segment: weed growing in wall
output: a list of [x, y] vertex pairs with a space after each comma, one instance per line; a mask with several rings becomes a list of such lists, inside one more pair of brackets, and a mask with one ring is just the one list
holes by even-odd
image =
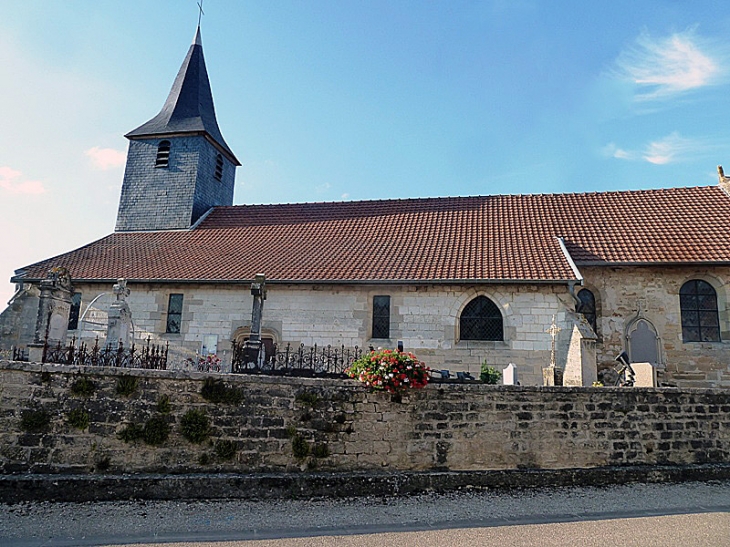
[[90, 414], [82, 408], [76, 408], [67, 413], [66, 418], [67, 422], [70, 426], [80, 430], [84, 430], [88, 428], [90, 424]]
[[143, 427], [140, 425], [135, 423], [131, 423], [117, 433], [117, 437], [121, 440], [127, 443], [136, 441], [141, 439], [143, 434]]
[[96, 461], [95, 466], [95, 470], [101, 472], [107, 471], [110, 467], [111, 461], [110, 457], [106, 456]]
[[316, 444], [312, 449], [312, 455], [317, 458], [326, 458], [330, 456], [330, 451], [328, 445], [324, 443]]
[[295, 399], [296, 402], [302, 404], [303, 406], [307, 406], [311, 408], [315, 408], [319, 402], [320, 398], [318, 394], [314, 392], [303, 391], [296, 394]]
[[49, 413], [43, 409], [35, 410], [29, 409], [22, 412], [20, 426], [22, 430], [28, 433], [40, 433], [45, 431], [51, 423], [51, 417]]
[[210, 455], [206, 453], [204, 453], [199, 456], [198, 460], [198, 464], [202, 466], [204, 466], [209, 465], [212, 461], [212, 459]]
[[221, 460], [227, 461], [232, 459], [235, 455], [237, 451], [237, 447], [235, 442], [228, 440], [220, 440], [215, 443], [214, 449], [217, 457]]
[[168, 439], [170, 431], [170, 427], [166, 419], [161, 416], [154, 416], [147, 421], [144, 426], [142, 432], [142, 439], [147, 445], [158, 446], [164, 443]]
[[88, 397], [92, 395], [96, 389], [96, 386], [94, 382], [88, 378], [82, 377], [74, 381], [70, 389], [71, 393], [75, 396], [80, 397]]
[[163, 395], [158, 398], [156, 408], [158, 413], [165, 414], [170, 414], [172, 406], [168, 395]]
[[244, 398], [242, 389], [227, 386], [220, 380], [215, 380], [211, 378], [207, 378], [204, 383], [201, 389], [201, 396], [206, 400], [213, 403], [222, 403], [236, 405], [240, 404]]
[[138, 387], [138, 379], [139, 378], [127, 375], [124, 375], [119, 377], [116, 388], [116, 393], [121, 396], [128, 397], [135, 393]]
[[181, 419], [180, 428], [181, 434], [189, 441], [195, 444], [199, 444], [208, 438], [210, 434], [210, 423], [208, 418], [204, 412], [199, 410], [190, 410], [185, 413]]
[[292, 440], [292, 450], [294, 457], [300, 460], [306, 458], [310, 453], [310, 446], [308, 442], [300, 435], [296, 435]]

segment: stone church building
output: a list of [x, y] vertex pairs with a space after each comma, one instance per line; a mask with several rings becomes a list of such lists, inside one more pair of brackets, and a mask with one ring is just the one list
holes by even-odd
[[508, 195], [265, 205], [232, 205], [235, 171], [240, 164], [218, 127], [198, 30], [160, 114], [126, 135], [130, 140], [115, 232], [79, 249], [18, 269], [12, 279], [18, 290], [0, 318], [0, 348], [32, 343], [38, 313], [39, 285], [52, 268], [67, 268], [74, 283], [68, 337], [96, 337], [93, 317], [108, 306], [112, 284], [126, 278], [135, 339], [167, 340], [179, 353], [230, 353], [231, 340], [243, 340], [249, 333], [251, 317], [250, 283], [256, 274], [265, 273], [268, 291], [262, 320], [265, 343], [393, 347], [400, 341], [433, 368], [477, 372], [482, 361], [499, 368], [516, 363], [522, 385], [540, 385], [551, 358], [551, 324], [559, 326], [556, 361], [559, 368], [578, 361], [586, 372], [614, 365], [616, 355], [625, 350], [633, 362], [651, 362], [665, 385], [730, 387], [730, 181], [721, 174], [718, 186], [580, 194]]

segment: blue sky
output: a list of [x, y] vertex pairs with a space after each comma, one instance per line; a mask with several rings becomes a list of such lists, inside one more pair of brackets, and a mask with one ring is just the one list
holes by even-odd
[[[243, 165], [237, 172], [236, 204], [521, 193], [583, 192], [717, 184], [716, 164], [730, 165], [729, 115], [730, 13], [723, 1], [495, 1], [205, 0], [202, 27], [203, 44], [221, 131]], [[0, 308], [14, 291], [8, 280], [16, 268], [80, 246], [113, 231], [127, 144], [122, 135], [154, 116], [160, 109], [192, 39], [197, 21], [196, 0], [3, 1], [0, 22], [0, 203]]]

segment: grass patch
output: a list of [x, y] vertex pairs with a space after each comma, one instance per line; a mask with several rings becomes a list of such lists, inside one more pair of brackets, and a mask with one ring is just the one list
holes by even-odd
[[71, 393], [75, 396], [80, 397], [89, 397], [95, 392], [96, 388], [96, 384], [90, 379], [85, 377], [81, 377], [74, 381], [70, 389]]
[[297, 393], [295, 397], [295, 401], [303, 405], [311, 408], [315, 408], [320, 401], [320, 397], [317, 393], [313, 392], [303, 391], [304, 392]]
[[189, 441], [195, 444], [199, 444], [208, 438], [210, 434], [210, 423], [208, 417], [203, 411], [197, 410], [190, 410], [185, 413], [181, 419], [180, 428], [181, 434]]
[[127, 375], [119, 376], [116, 387], [116, 393], [121, 396], [128, 397], [136, 392], [138, 387], [138, 379], [139, 378]]
[[89, 427], [90, 423], [90, 414], [82, 408], [76, 408], [68, 412], [66, 417], [69, 425], [77, 429], [81, 430], [85, 430]]
[[42, 409], [38, 410], [26, 410], [22, 412], [20, 426], [22, 430], [28, 433], [40, 433], [46, 430], [50, 424], [51, 420], [51, 415], [46, 411]]
[[168, 395], [163, 395], [158, 398], [156, 408], [158, 413], [165, 414], [170, 414], [172, 406]]
[[226, 386], [222, 380], [218, 380], [211, 378], [206, 378], [200, 392], [202, 397], [207, 401], [214, 403], [222, 403], [236, 405], [241, 403], [244, 398], [243, 391], [240, 389]]

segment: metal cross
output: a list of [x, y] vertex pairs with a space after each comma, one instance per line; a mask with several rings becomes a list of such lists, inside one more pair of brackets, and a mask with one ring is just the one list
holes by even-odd
[[552, 317], [552, 323], [550, 327], [546, 332], [551, 335], [552, 339], [551, 352], [551, 359], [550, 366], [555, 367], [556, 365], [555, 355], [556, 353], [556, 336], [562, 329], [557, 326], [555, 319], [555, 314]]
[[202, 15], [204, 15], [203, 6], [202, 8], [203, 0], [200, 0], [197, 4], [199, 8], [199, 13], [198, 26], [200, 26], [201, 22]]

